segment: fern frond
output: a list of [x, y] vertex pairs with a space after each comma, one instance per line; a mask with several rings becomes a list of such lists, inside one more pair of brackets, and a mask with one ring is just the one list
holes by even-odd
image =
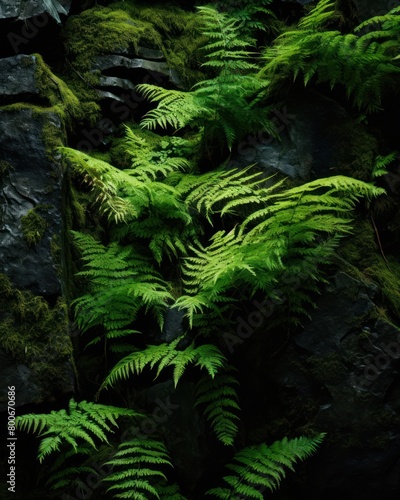
[[71, 233], [85, 263], [85, 270], [77, 274], [85, 277], [90, 281], [89, 292], [81, 296], [73, 301], [77, 323], [80, 328], [85, 331], [94, 326], [100, 325], [104, 326], [110, 339], [117, 338], [136, 331], [129, 327], [134, 321], [139, 310], [143, 308], [152, 312], [161, 328], [163, 323], [163, 313], [172, 297], [169, 291], [169, 286], [154, 268], [149, 258], [142, 255], [131, 246], [122, 247], [115, 242], [106, 247], [89, 235], [72, 231]]
[[315, 452], [325, 436], [323, 433], [313, 438], [302, 437], [289, 440], [285, 437], [282, 441], [277, 441], [270, 446], [263, 444], [256, 446], [251, 446], [240, 451], [235, 455], [232, 463], [226, 466], [235, 474], [224, 477], [227, 486], [223, 488], [215, 488], [210, 490], [205, 493], [226, 500], [234, 498], [238, 495], [244, 499], [257, 499], [261, 500], [265, 499], [264, 490], [274, 491], [279, 488], [280, 483], [286, 474], [285, 468], [294, 470], [293, 465], [299, 460], [304, 460]]
[[196, 389], [196, 406], [201, 405], [205, 405], [204, 415], [210, 423], [218, 439], [225, 445], [233, 445], [238, 429], [235, 421], [240, 419], [237, 415], [237, 410], [239, 410], [238, 397], [234, 386], [238, 384], [236, 378], [227, 372], [220, 372], [213, 378], [204, 375], [197, 384]]
[[112, 467], [112, 472], [103, 480], [112, 484], [107, 491], [112, 493], [114, 498], [127, 498], [136, 500], [156, 497], [160, 499], [159, 490], [160, 477], [166, 481], [166, 476], [162, 471], [166, 466], [172, 467], [167, 450], [162, 442], [154, 439], [135, 438], [121, 443], [112, 459], [104, 464]]
[[119, 361], [113, 368], [104, 381], [100, 389], [101, 390], [113, 385], [120, 380], [127, 380], [131, 375], [140, 374], [147, 366], [151, 369], [157, 365], [156, 379], [160, 375], [161, 371], [170, 366], [174, 367], [173, 373], [174, 385], [177, 385], [185, 370], [188, 365], [192, 364], [206, 370], [212, 378], [225, 363], [226, 359], [217, 347], [211, 344], [205, 344], [195, 348], [193, 343], [187, 348], [179, 351], [177, 347], [183, 337], [179, 337], [168, 344], [164, 343], [159, 345], [149, 345], [145, 349], [133, 352]]
[[122, 416], [138, 418], [143, 416], [133, 410], [104, 405], [83, 401], [76, 403], [72, 398], [69, 404], [68, 413], [66, 410], [52, 411], [48, 414], [28, 414], [17, 417], [16, 426], [20, 429], [28, 432], [32, 431], [38, 433], [39, 437], [43, 437], [39, 446], [38, 458], [41, 463], [48, 454], [60, 449], [60, 445], [64, 443], [70, 444], [76, 453], [80, 452], [78, 442], [89, 444], [92, 448], [96, 448], [95, 441], [108, 442], [107, 433], [113, 432], [111, 425], [117, 428], [117, 419]]

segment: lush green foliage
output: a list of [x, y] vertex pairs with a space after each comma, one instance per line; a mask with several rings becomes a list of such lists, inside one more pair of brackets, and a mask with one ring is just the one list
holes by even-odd
[[265, 65], [261, 73], [269, 80], [276, 75], [281, 77], [292, 73], [295, 80], [302, 73], [304, 84], [308, 84], [315, 75], [317, 82], [328, 82], [332, 87], [338, 83], [344, 86], [348, 96], [353, 98], [356, 105], [371, 111], [379, 108], [383, 91], [387, 89], [394, 76], [400, 73], [397, 56], [400, 51], [400, 7], [393, 8], [387, 15], [374, 17], [358, 26], [355, 30], [357, 34], [342, 34], [338, 31], [324, 29], [328, 21], [332, 21], [335, 17], [334, 2], [330, 0], [321, 0], [305, 17], [300, 20], [296, 29], [289, 29], [277, 38], [273, 46], [267, 48], [264, 53]]
[[137, 418], [141, 415], [135, 411], [125, 408], [121, 408], [84, 401], [77, 403], [72, 399], [69, 404], [68, 412], [65, 410], [53, 411], [48, 414], [25, 414], [16, 418], [16, 427], [21, 430], [36, 432], [42, 439], [40, 444], [38, 457], [40, 462], [49, 454], [60, 449], [61, 444], [69, 444], [75, 452], [80, 451], [80, 444], [88, 444], [96, 449], [95, 441], [108, 442], [107, 433], [112, 432], [110, 425], [117, 427], [116, 419], [124, 416]]
[[246, 448], [238, 452], [234, 457], [234, 462], [226, 466], [235, 474], [224, 477], [227, 487], [211, 489], [206, 494], [225, 500], [231, 500], [238, 495], [244, 499], [256, 499], [261, 500], [265, 498], [264, 491], [268, 489], [272, 491], [276, 490], [285, 476], [285, 467], [293, 471], [293, 464], [298, 460], [303, 460], [313, 454], [324, 437], [324, 433], [312, 438], [301, 437], [290, 440], [286, 438], [275, 442], [270, 446], [263, 444]]
[[249, 40], [240, 37], [238, 21], [227, 16], [208, 6], [199, 7], [204, 27], [203, 32], [209, 41], [204, 47], [207, 60], [203, 65], [215, 71], [216, 77], [199, 82], [191, 92], [169, 90], [149, 84], [142, 84], [137, 87], [147, 99], [158, 104], [156, 108], [148, 112], [142, 121], [143, 126], [153, 130], [157, 126], [165, 128], [170, 126], [177, 130], [192, 125], [202, 130], [204, 141], [209, 142], [216, 138], [221, 140], [223, 135], [229, 148], [232, 148], [234, 141], [248, 132], [262, 128], [273, 134], [274, 130], [272, 122], [268, 118], [268, 111], [266, 107], [256, 106], [268, 85], [262, 80], [256, 77], [257, 65], [250, 61]]
[[225, 372], [218, 372], [214, 378], [203, 376], [199, 381], [196, 388], [196, 406], [200, 405], [204, 405], [204, 415], [210, 423], [218, 439], [225, 445], [233, 445], [236, 436], [238, 431], [238, 428], [235, 422], [239, 420], [237, 413], [239, 409], [238, 402], [238, 398], [235, 387], [238, 383], [237, 379], [228, 370]]
[[136, 350], [127, 356], [120, 360], [112, 370], [105, 380], [102, 387], [106, 387], [115, 384], [115, 382], [121, 379], [126, 379], [131, 375], [140, 374], [147, 365], [151, 368], [158, 364], [156, 377], [158, 377], [162, 370], [169, 366], [174, 366], [173, 379], [176, 387], [188, 364], [193, 364], [205, 369], [213, 379], [219, 369], [226, 362], [226, 358], [214, 344], [204, 344], [196, 348], [193, 343], [188, 347], [182, 350], [178, 350], [177, 347], [182, 338], [180, 337], [168, 344], [153, 345], [141, 350]]
[[[152, 132], [126, 127], [125, 150], [132, 164], [122, 170], [100, 159], [69, 148], [61, 149], [67, 164], [91, 187], [94, 201], [90, 208], [100, 212], [103, 231], [91, 234], [71, 230], [72, 239], [81, 256], [82, 268], [78, 274], [87, 288], [72, 302], [78, 327], [89, 341], [88, 347], [110, 356], [110, 365], [95, 390], [95, 397], [122, 397], [130, 408], [137, 386], [148, 384], [145, 372], [152, 369], [156, 378], [172, 379], [175, 388], [182, 377], [196, 382], [195, 400], [221, 444], [233, 447], [239, 431], [238, 378], [222, 347], [217, 347], [231, 318], [255, 296], [284, 301], [287, 313], [270, 319], [268, 329], [278, 322], [300, 324], [313, 302], [311, 295], [324, 279], [324, 266], [329, 262], [342, 237], [351, 233], [352, 214], [359, 200], [370, 201], [384, 190], [342, 175], [287, 187], [284, 179], [268, 178], [255, 165], [239, 169], [230, 168], [228, 159], [216, 169], [205, 172], [204, 163], [216, 142], [225, 142], [229, 149], [247, 132], [261, 129], [274, 135], [274, 124], [269, 118], [269, 103], [278, 85], [290, 74], [303, 75], [305, 85], [313, 80], [343, 85], [357, 104], [370, 110], [378, 107], [389, 76], [398, 74], [399, 8], [360, 25], [353, 35], [324, 29], [336, 20], [332, 1], [322, 0], [293, 28], [288, 29], [264, 52], [262, 69], [253, 50], [252, 30], [268, 29], [255, 15], [270, 16], [269, 0], [255, 2], [243, 1], [238, 7], [225, 5], [224, 14], [209, 6], [198, 7], [199, 26], [206, 40], [203, 50], [206, 62], [201, 66], [210, 76], [187, 92], [143, 84], [138, 86], [145, 98], [158, 105], [143, 117], [142, 128], [180, 131], [182, 136], [159, 136]], [[68, 409], [44, 415], [25, 415], [17, 418], [18, 429], [35, 432], [40, 436], [39, 460], [58, 450], [60, 455], [51, 468], [50, 485], [57, 490], [81, 484], [80, 474], [93, 473], [89, 458], [100, 445], [106, 449], [106, 462], [112, 469], [101, 482], [115, 498], [185, 500], [177, 484], [168, 484], [168, 473], [174, 461], [161, 438], [144, 439], [136, 436], [117, 444], [109, 439], [119, 417], [141, 418], [135, 410], [72, 400]], [[310, 457], [324, 438], [322, 434], [312, 438], [283, 439], [270, 446], [260, 444], [245, 448], [234, 455], [225, 487], [212, 489], [207, 494], [223, 499], [244, 498], [263, 499], [265, 490], [275, 490], [296, 461]], [[179, 333], [167, 341], [164, 329], [168, 309], [184, 315]], [[379, 157], [370, 178], [382, 176], [393, 155]], [[296, 277], [297, 287], [287, 276]]]

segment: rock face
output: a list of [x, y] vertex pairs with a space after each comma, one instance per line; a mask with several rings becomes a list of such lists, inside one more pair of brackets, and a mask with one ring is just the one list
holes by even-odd
[[371, 17], [377, 16], [384, 15], [390, 10], [400, 5], [400, 0], [354, 0], [354, 4], [356, 8], [358, 20], [362, 22]]
[[[1, 392], [9, 385], [18, 385], [17, 406], [29, 403], [51, 399], [56, 391], [60, 393], [73, 391], [74, 377], [71, 342], [68, 333], [68, 322], [65, 308], [62, 303], [60, 274], [61, 264], [60, 248], [62, 228], [62, 192], [63, 172], [59, 156], [51, 149], [57, 142], [61, 145], [64, 135], [61, 116], [55, 108], [36, 106], [48, 98], [42, 94], [37, 78], [39, 60], [34, 56], [21, 55], [0, 60], [0, 105], [0, 135], [0, 276], [1, 280], [0, 323], [0, 355], [3, 360], [0, 371]], [[31, 99], [36, 105], [29, 104]]]
[[[273, 405], [263, 421], [272, 429], [281, 427], [281, 436], [293, 431], [300, 435], [308, 426], [315, 431], [327, 432], [324, 445], [315, 461], [311, 461], [307, 467], [310, 482], [307, 492], [309, 498], [324, 498], [332, 500], [346, 494], [353, 498], [374, 499], [380, 498], [391, 499], [397, 498], [400, 485], [400, 438], [397, 430], [400, 422], [399, 412], [400, 330], [379, 314], [377, 305], [378, 291], [376, 285], [355, 279], [342, 271], [334, 276], [317, 303], [317, 308], [310, 321], [294, 338], [294, 343], [271, 369], [271, 379], [274, 393], [279, 394], [279, 416], [274, 417]], [[282, 415], [287, 415], [288, 420], [297, 420], [296, 430], [288, 431]]]
[[242, 141], [232, 159], [232, 166], [244, 167], [256, 163], [269, 175], [279, 172], [294, 179], [307, 181], [340, 173], [345, 173], [346, 165], [351, 163], [353, 176], [363, 179], [363, 170], [367, 171], [372, 165], [375, 143], [374, 139], [368, 136], [339, 103], [315, 91], [300, 91], [282, 108], [275, 108], [270, 115], [278, 133], [278, 138], [264, 133], [249, 136]]
[[60, 22], [59, 14], [68, 14], [72, 1], [72, 0], [13, 0], [2, 0], [0, 4], [0, 19], [15, 18], [23, 20], [46, 13], [50, 14], [57, 22]]
[[[10, 276], [16, 285], [42, 295], [60, 295], [61, 287], [55, 262], [51, 254], [52, 242], [55, 235], [61, 236], [61, 199], [62, 169], [59, 160], [49, 157], [49, 153], [46, 149], [46, 134], [62, 135], [60, 117], [52, 112], [39, 112], [28, 105], [17, 108], [8, 106], [0, 108], [0, 127], [2, 131], [0, 142], [2, 173], [0, 197], [1, 215], [0, 238], [0, 260], [2, 264], [2, 272]], [[28, 94], [38, 94], [35, 81], [36, 64], [34, 56], [14, 56], [0, 61], [0, 68], [6, 71], [7, 79], [0, 77], [0, 94], [1, 98], [24, 96]], [[43, 231], [38, 230], [38, 234], [31, 239], [27, 231], [35, 229], [26, 227], [24, 232], [23, 217], [29, 217], [25, 220], [26, 226], [34, 209], [39, 209], [41, 213], [36, 215], [44, 220]]]

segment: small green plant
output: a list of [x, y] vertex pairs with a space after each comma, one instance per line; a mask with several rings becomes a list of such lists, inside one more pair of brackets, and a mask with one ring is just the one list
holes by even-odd
[[224, 477], [227, 487], [210, 489], [206, 494], [225, 500], [232, 500], [236, 498], [264, 500], [265, 496], [264, 492], [267, 490], [274, 491], [279, 488], [280, 482], [286, 476], [285, 468], [293, 470], [293, 464], [298, 460], [304, 460], [314, 453], [326, 434], [320, 434], [314, 438], [302, 437], [289, 440], [285, 436], [283, 440], [274, 442], [270, 447], [265, 444], [248, 447], [238, 452], [234, 457], [233, 462], [226, 466], [233, 474]]

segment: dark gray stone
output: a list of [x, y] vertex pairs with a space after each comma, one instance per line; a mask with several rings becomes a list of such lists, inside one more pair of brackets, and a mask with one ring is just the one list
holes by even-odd
[[338, 272], [316, 302], [317, 308], [303, 328], [294, 337], [294, 345], [290, 346], [272, 370], [271, 379], [277, 386], [276, 392], [280, 394], [281, 404], [276, 422], [280, 422], [283, 413], [295, 410], [297, 416], [310, 412], [310, 404], [315, 405], [307, 425], [316, 431], [327, 432], [327, 442], [318, 453], [316, 460], [307, 464], [307, 474], [311, 482], [309, 486], [316, 498], [334, 499], [341, 495], [372, 500], [380, 498], [395, 499], [400, 487], [400, 438], [398, 433], [400, 400], [400, 329], [379, 315], [377, 286], [352, 277], [343, 272]]
[[241, 141], [236, 152], [232, 156], [231, 165], [242, 168], [252, 164], [257, 164], [269, 175], [279, 172], [292, 178], [307, 181], [318, 178], [330, 176], [339, 173], [336, 169], [343, 161], [343, 157], [352, 162], [351, 155], [355, 155], [354, 146], [349, 140], [348, 131], [356, 131], [361, 135], [362, 129], [346, 111], [342, 106], [332, 99], [328, 98], [317, 92], [307, 90], [297, 94], [283, 107], [277, 107], [270, 113], [279, 134], [278, 139], [262, 132], [257, 135], [251, 135]]
[[[369, 289], [362, 283], [344, 273], [340, 272], [334, 278], [332, 285], [328, 286], [326, 291], [323, 296], [318, 302], [318, 308], [314, 314], [312, 321], [305, 325], [305, 328], [295, 337], [295, 341], [298, 346], [311, 352], [317, 355], [324, 355], [336, 351], [344, 337], [354, 328], [354, 322], [349, 318], [357, 318], [358, 323], [369, 317], [374, 305], [369, 295], [374, 295], [374, 290]], [[323, 330], [324, 334], [320, 335]]]
[[101, 87], [113, 87], [123, 89], [135, 90], [135, 86], [129, 80], [115, 77], [101, 76], [99, 82], [98, 86]]
[[[11, 166], [3, 177], [0, 189], [1, 222], [0, 231], [0, 260], [3, 272], [12, 278], [15, 285], [28, 289], [42, 295], [59, 295], [61, 291], [60, 281], [57, 275], [56, 266], [51, 254], [51, 238], [61, 233], [61, 198], [62, 170], [60, 162], [56, 160], [50, 161], [47, 156], [43, 136], [43, 128], [45, 124], [61, 134], [61, 125], [59, 117], [52, 112], [37, 114], [28, 107], [17, 111], [0, 109], [0, 128], [2, 132], [0, 139], [1, 160], [6, 162]], [[43, 238], [34, 247], [29, 247], [22, 233], [21, 219], [30, 209], [43, 204], [46, 208], [46, 214], [42, 216], [47, 220], [48, 226]]]
[[7, 96], [15, 96], [19, 94], [39, 94], [36, 85], [35, 73], [37, 69], [37, 61], [34, 55], [18, 55], [12, 57], [0, 59], [0, 97]]
[[182, 335], [183, 331], [183, 321], [185, 314], [185, 310], [180, 310], [176, 308], [168, 308], [166, 311], [164, 321], [164, 327], [161, 335], [161, 339], [165, 342], [170, 342]]
[[353, 0], [356, 10], [356, 14], [359, 21], [362, 22], [372, 17], [377, 16], [385, 15], [388, 11], [400, 5], [400, 0]]
[[23, 20], [46, 13], [50, 14], [58, 23], [61, 22], [59, 14], [67, 15], [73, 0], [1, 0], [0, 5], [0, 19], [16, 18]]
[[93, 66], [93, 70], [108, 71], [114, 68], [137, 69], [142, 69], [151, 72], [158, 73], [168, 78], [173, 83], [178, 86], [180, 85], [180, 81], [177, 72], [167, 67], [166, 62], [135, 58], [131, 58], [114, 54], [102, 56], [97, 57]]

